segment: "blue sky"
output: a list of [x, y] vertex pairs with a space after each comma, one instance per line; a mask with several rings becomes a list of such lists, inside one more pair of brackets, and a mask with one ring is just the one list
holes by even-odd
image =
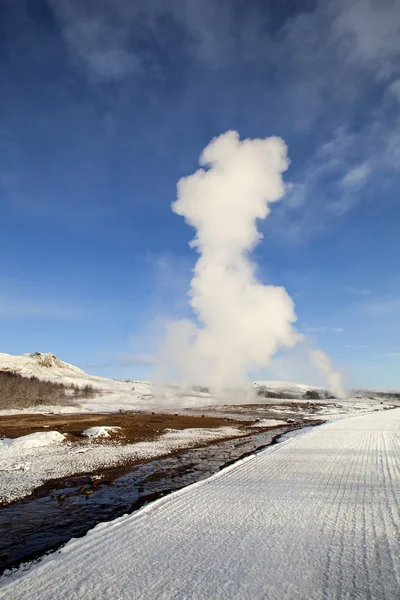
[[291, 164], [284, 179], [291, 185], [284, 199], [273, 207], [271, 216], [259, 226], [265, 237], [254, 253], [260, 280], [285, 286], [295, 301], [299, 329], [331, 356], [334, 365], [343, 369], [349, 385], [400, 388], [400, 238], [399, 234], [400, 100], [400, 4], [395, 0], [272, 2], [257, 0], [149, 0], [142, 2], [123, 0], [0, 0], [1, 17], [0, 94], [0, 184], [1, 216], [0, 327], [1, 351], [14, 354], [39, 350], [52, 352], [92, 373], [107, 376], [137, 378], [148, 377], [163, 318], [188, 316], [186, 292], [196, 255], [187, 245], [194, 233], [171, 209], [178, 179], [196, 170], [201, 149], [216, 135], [233, 128], [243, 137], [281, 136], [288, 145]]

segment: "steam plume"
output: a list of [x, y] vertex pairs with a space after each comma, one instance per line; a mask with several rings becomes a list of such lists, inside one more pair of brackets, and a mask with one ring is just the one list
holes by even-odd
[[245, 383], [248, 373], [265, 366], [280, 345], [291, 347], [301, 338], [292, 325], [296, 320], [293, 302], [283, 287], [261, 284], [256, 277], [255, 266], [248, 255], [262, 237], [257, 228], [256, 219], [265, 219], [270, 212], [269, 204], [278, 201], [286, 191], [281, 176], [288, 166], [286, 146], [282, 139], [276, 137], [240, 140], [237, 132], [229, 131], [212, 140], [202, 153], [199, 162], [202, 167], [193, 174], [178, 181], [177, 199], [172, 205], [172, 210], [197, 230], [191, 245], [200, 255], [195, 266], [189, 294], [191, 307], [198, 323], [186, 320], [169, 323], [165, 348], [171, 373], [183, 384], [206, 384], [217, 390], [226, 387], [239, 387]]
[[310, 352], [310, 357], [311, 361], [314, 365], [325, 378], [329, 388], [335, 397], [341, 398], [345, 398], [346, 396], [342, 386], [342, 378], [340, 372], [334, 372], [329, 358], [321, 349], [315, 349]]

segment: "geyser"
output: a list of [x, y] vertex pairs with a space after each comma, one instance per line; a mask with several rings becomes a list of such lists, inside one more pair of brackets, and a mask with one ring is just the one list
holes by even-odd
[[241, 387], [246, 383], [248, 373], [267, 366], [271, 357], [280, 346], [293, 347], [302, 337], [292, 325], [296, 320], [293, 301], [282, 286], [264, 285], [257, 280], [255, 264], [251, 260], [249, 254], [262, 237], [257, 228], [257, 219], [265, 219], [270, 212], [269, 205], [281, 199], [285, 191], [282, 174], [288, 167], [287, 149], [283, 140], [277, 137], [240, 140], [237, 131], [229, 131], [212, 140], [201, 153], [199, 161], [202, 168], [178, 181], [177, 198], [171, 209], [197, 231], [191, 245], [200, 255], [195, 265], [189, 293], [189, 300], [196, 321], [182, 320], [168, 323], [163, 362], [168, 365], [168, 374], [183, 385], [206, 384], [214, 390]]
[[310, 359], [312, 363], [324, 377], [327, 383], [329, 389], [335, 397], [345, 399], [346, 394], [343, 388], [341, 373], [333, 371], [330, 358], [328, 357], [326, 353], [319, 349], [315, 349], [310, 352]]

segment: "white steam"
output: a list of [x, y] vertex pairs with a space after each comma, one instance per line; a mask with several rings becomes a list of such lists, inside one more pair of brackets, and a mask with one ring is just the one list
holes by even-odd
[[183, 384], [206, 384], [215, 389], [239, 387], [245, 383], [249, 372], [267, 366], [271, 357], [279, 346], [293, 347], [302, 336], [291, 326], [296, 320], [293, 302], [283, 287], [262, 284], [256, 279], [255, 266], [248, 255], [262, 237], [257, 228], [257, 219], [265, 219], [270, 211], [269, 204], [278, 201], [285, 192], [282, 174], [288, 167], [286, 144], [278, 137], [240, 140], [237, 132], [230, 131], [212, 140], [202, 153], [199, 162], [204, 167], [178, 182], [178, 198], [172, 205], [173, 212], [184, 217], [187, 223], [196, 229], [196, 235], [191, 244], [200, 255], [195, 266], [189, 294], [191, 307], [197, 319], [197, 325], [187, 320], [169, 323], [164, 351], [170, 374]]
[[310, 351], [310, 358], [312, 363], [325, 378], [329, 388], [335, 397], [340, 398], [345, 398], [346, 396], [342, 384], [342, 375], [338, 372], [334, 372], [329, 358], [326, 353], [319, 349]]

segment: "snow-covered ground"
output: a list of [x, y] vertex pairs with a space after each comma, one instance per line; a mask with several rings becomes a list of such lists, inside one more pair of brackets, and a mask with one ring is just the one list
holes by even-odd
[[[0, 440], [0, 501], [6, 502], [23, 496], [50, 479], [61, 478], [77, 473], [92, 472], [101, 468], [115, 466], [124, 462], [159, 456], [171, 451], [217, 439], [242, 435], [238, 428], [201, 429], [167, 433], [152, 442], [126, 445], [111, 444], [102, 446], [91, 442], [102, 438], [106, 440], [111, 433], [105, 422], [103, 427], [89, 429], [85, 434], [88, 441], [80, 445], [68, 443], [59, 432], [43, 432], [12, 440]], [[0, 354], [0, 369], [8, 369], [26, 376], [33, 375], [40, 378], [82, 386], [91, 385], [97, 390], [94, 397], [86, 400], [79, 406], [40, 407], [17, 410], [0, 411], [0, 414], [77, 412], [92, 413], [111, 413], [123, 410], [182, 410], [186, 407], [211, 405], [216, 401], [208, 392], [195, 390], [190, 394], [180, 395], [178, 389], [171, 386], [158, 396], [149, 382], [118, 381], [92, 376], [50, 354], [35, 353], [17, 356]], [[316, 388], [299, 384], [280, 382], [257, 382], [257, 385], [276, 393], [291, 396], [297, 394], [300, 398], [291, 403], [258, 395], [254, 392], [252, 401], [259, 404], [255, 413], [252, 406], [224, 406], [201, 408], [201, 412], [212, 414], [216, 417], [216, 412], [242, 419], [258, 419], [254, 427], [272, 427], [286, 424], [288, 418], [292, 420], [313, 419], [338, 419], [350, 414], [381, 410], [389, 406], [386, 401], [383, 405], [379, 399], [363, 399], [340, 401], [311, 401], [300, 399], [305, 392]], [[229, 392], [224, 400], [237, 401], [237, 397], [230, 398]], [[114, 430], [113, 435], [119, 437]]]
[[159, 500], [133, 515], [97, 526], [82, 539], [70, 541], [62, 550], [47, 557], [27, 572], [2, 579], [0, 598], [42, 600], [57, 598], [96, 600], [113, 598], [180, 599], [188, 598], [293, 600], [359, 598], [391, 600], [400, 596], [400, 540], [399, 533], [400, 461], [400, 409], [337, 421], [319, 427], [243, 460], [212, 477]]
[[115, 426], [95, 426], [87, 429], [82, 432], [83, 436], [88, 438], [95, 439], [110, 438], [112, 433], [117, 433], [121, 431], [121, 427]]
[[[218, 404], [238, 404], [275, 402], [274, 398], [265, 398], [257, 396], [256, 390], [261, 387], [266, 389], [279, 398], [286, 395], [289, 399], [295, 397], [299, 399], [308, 391], [324, 391], [314, 386], [280, 381], [255, 381], [255, 389], [245, 393], [238, 393], [232, 390], [217, 398], [208, 392], [197, 389], [183, 391], [172, 385], [161, 388], [148, 382], [138, 381], [123, 381], [88, 375], [80, 369], [62, 361], [51, 354], [35, 353], [16, 356], [0, 353], [0, 370], [10, 370], [25, 376], [33, 375], [39, 378], [83, 387], [90, 384], [95, 390], [93, 398], [75, 401], [71, 396], [71, 406], [63, 405], [4, 410], [0, 414], [12, 414], [40, 412], [61, 413], [109, 413], [133, 410], [165, 410], [202, 407]], [[357, 398], [352, 398], [350, 403], [344, 401], [342, 414], [352, 412], [351, 402], [377, 403], [379, 392], [368, 390], [357, 390]], [[335, 408], [331, 413], [338, 413]]]
[[24, 376], [35, 376], [41, 379], [75, 385], [82, 387], [89, 385], [95, 389], [94, 397], [81, 401], [77, 404], [75, 399], [71, 396], [71, 406], [51, 406], [29, 408], [20, 410], [16, 409], [0, 411], [0, 414], [14, 414], [31, 412], [51, 412], [55, 413], [82, 412], [117, 412], [121, 410], [132, 410], [151, 407], [154, 403], [152, 386], [149, 382], [129, 381], [123, 381], [88, 375], [80, 369], [62, 361], [52, 354], [44, 353], [23, 354], [16, 356], [0, 353], [0, 369], [13, 371]]
[[[90, 442], [79, 444], [67, 443], [64, 435], [56, 431], [40, 432], [13, 439], [0, 439], [0, 502], [8, 502], [26, 496], [46, 481], [69, 476], [78, 473], [90, 473], [102, 468], [115, 466], [129, 462], [162, 456], [173, 451], [218, 440], [245, 435], [245, 431], [241, 431], [234, 427], [220, 427], [218, 428], [192, 428], [181, 430], [168, 430], [153, 441], [122, 445], [116, 444], [99, 445]], [[99, 435], [113, 428], [99, 427], [87, 437], [97, 439]]]
[[273, 419], [261, 419], [263, 420], [259, 420], [253, 424], [253, 427], [262, 428], [266, 427], [266, 428], [283, 426], [287, 425], [287, 421], [281, 421]]

